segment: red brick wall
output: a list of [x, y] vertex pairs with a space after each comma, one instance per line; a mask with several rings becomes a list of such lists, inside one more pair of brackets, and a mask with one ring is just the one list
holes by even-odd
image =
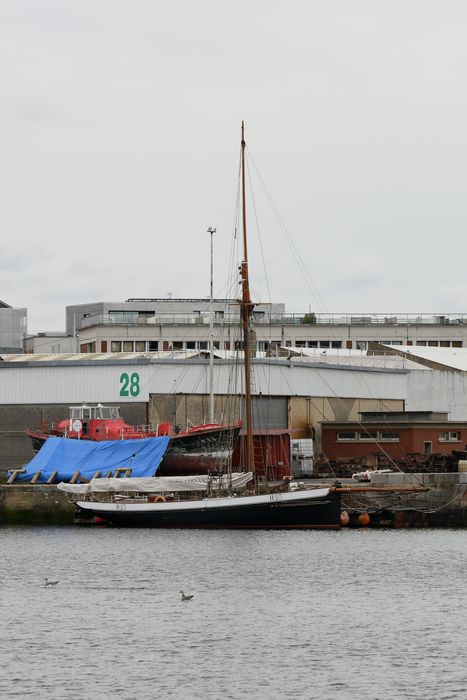
[[[385, 431], [392, 430], [399, 433], [399, 442], [385, 441], [376, 442], [364, 441], [349, 442], [337, 441], [337, 433], [345, 431], [354, 430], [354, 426], [337, 428], [322, 426], [322, 449], [327, 458], [333, 460], [358, 458], [370, 456], [381, 452], [381, 448], [394, 459], [402, 459], [407, 453], [425, 453], [424, 443], [432, 441], [432, 454], [449, 454], [454, 450], [463, 450], [467, 441], [467, 429], [454, 426], [418, 427], [406, 426], [394, 428], [383, 425], [368, 425], [364, 426], [369, 430], [381, 430]], [[441, 431], [458, 431], [461, 441], [439, 441], [439, 435]], [[365, 433], [361, 427], [355, 427], [356, 432]]]

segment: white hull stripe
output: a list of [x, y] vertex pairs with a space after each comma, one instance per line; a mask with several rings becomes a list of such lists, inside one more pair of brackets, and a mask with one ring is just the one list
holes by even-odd
[[225, 508], [232, 508], [267, 504], [274, 503], [280, 504], [306, 502], [324, 498], [329, 495], [329, 489], [315, 489], [315, 490], [287, 493], [276, 493], [237, 497], [207, 498], [199, 500], [162, 502], [154, 503], [115, 502], [77, 501], [77, 505], [84, 510], [97, 510], [101, 512], [132, 512], [139, 513], [166, 512], [186, 510], [197, 510]]

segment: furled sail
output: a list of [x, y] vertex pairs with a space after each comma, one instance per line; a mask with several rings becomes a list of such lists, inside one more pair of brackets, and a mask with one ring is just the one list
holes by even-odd
[[211, 476], [209, 475], [187, 476], [132, 478], [104, 478], [92, 479], [89, 483], [81, 484], [58, 483], [57, 488], [68, 493], [82, 495], [93, 493], [128, 493], [132, 492], [147, 493], [201, 491], [226, 489], [241, 490], [254, 478], [251, 472], [246, 473], [234, 473], [230, 475]]

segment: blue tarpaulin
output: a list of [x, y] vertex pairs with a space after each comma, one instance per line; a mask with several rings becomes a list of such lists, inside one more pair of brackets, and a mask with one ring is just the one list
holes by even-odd
[[40, 450], [30, 462], [25, 466], [26, 472], [17, 475], [16, 481], [30, 481], [34, 473], [41, 472], [37, 483], [45, 483], [56, 470], [55, 481], [68, 482], [76, 471], [82, 477], [89, 481], [99, 470], [102, 477], [111, 472], [114, 477], [116, 468], [131, 468], [130, 476], [137, 477], [154, 476], [167, 449], [170, 438], [165, 436], [139, 439], [118, 440], [110, 441], [93, 441], [54, 437], [48, 438]]

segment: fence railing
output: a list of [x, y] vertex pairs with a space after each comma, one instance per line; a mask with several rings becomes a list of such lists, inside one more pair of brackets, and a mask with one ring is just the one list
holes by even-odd
[[[397, 313], [391, 314], [347, 314], [333, 313], [329, 314], [311, 313], [273, 313], [257, 312], [253, 314], [256, 325], [313, 325], [336, 326], [340, 325], [365, 326], [386, 326], [441, 325], [467, 325], [467, 314], [431, 314], [426, 313], [418, 314]], [[79, 324], [81, 328], [100, 325], [209, 325], [210, 321], [209, 311], [192, 314], [180, 313], [157, 313], [151, 316], [142, 315], [132, 312], [117, 314], [98, 314], [83, 318]], [[214, 312], [214, 325], [238, 325], [241, 321], [238, 313]]]

